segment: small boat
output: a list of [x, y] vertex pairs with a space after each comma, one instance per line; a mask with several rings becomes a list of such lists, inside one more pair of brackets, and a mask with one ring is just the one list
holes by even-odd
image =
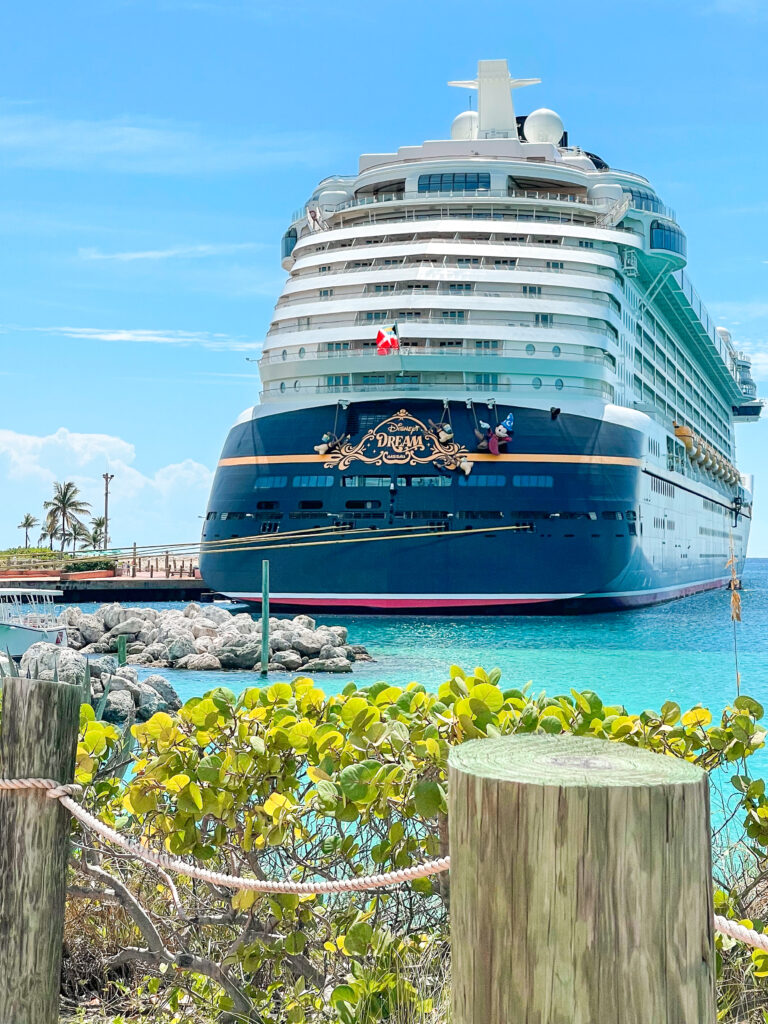
[[63, 596], [63, 592], [58, 590], [0, 588], [0, 651], [18, 660], [33, 643], [44, 641], [63, 647], [67, 647], [67, 634], [66, 625], [57, 615], [54, 608], [54, 598]]

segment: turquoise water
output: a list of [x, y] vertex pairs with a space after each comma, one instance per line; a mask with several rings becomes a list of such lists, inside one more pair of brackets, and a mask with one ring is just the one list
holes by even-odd
[[[377, 661], [358, 665], [351, 675], [317, 675], [317, 681], [326, 692], [337, 692], [353, 679], [364, 685], [383, 679], [399, 685], [415, 679], [435, 690], [445, 678], [450, 664], [502, 668], [502, 683], [512, 687], [531, 682], [534, 689], [552, 693], [590, 687], [605, 700], [624, 703], [632, 712], [659, 705], [671, 698], [685, 708], [701, 702], [717, 710], [735, 696], [734, 644], [729, 591], [715, 591], [644, 609], [589, 616], [444, 618], [365, 616], [324, 616], [318, 621], [348, 625], [350, 643], [363, 643]], [[750, 559], [744, 572], [743, 622], [736, 627], [743, 692], [768, 705], [768, 559]], [[161, 670], [185, 700], [220, 684], [237, 691], [260, 682], [258, 672], [204, 672]], [[291, 677], [270, 673], [270, 681]], [[152, 670], [140, 669], [142, 677]]]

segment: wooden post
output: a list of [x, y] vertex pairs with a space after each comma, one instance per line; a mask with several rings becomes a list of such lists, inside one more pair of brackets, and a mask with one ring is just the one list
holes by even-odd
[[125, 634], [120, 634], [117, 638], [117, 643], [118, 665], [122, 666], [126, 665], [126, 655], [127, 639]]
[[265, 559], [262, 562], [262, 597], [261, 616], [262, 620], [261, 641], [261, 676], [265, 678], [268, 674], [269, 649], [269, 560]]
[[[43, 791], [0, 791], [0, 1012], [0, 1022], [8, 1024], [55, 1024], [59, 1019], [59, 995], [70, 815], [57, 801], [49, 799]], [[2, 721], [0, 731], [0, 776], [7, 778], [43, 777], [67, 784], [73, 781], [81, 692], [80, 686], [6, 676], [0, 683], [2, 694]]]
[[167, 550], [164, 557], [165, 563], [165, 575], [167, 579], [170, 575], [170, 556]]
[[509, 1024], [514, 1021], [546, 1024], [653, 1024], [660, 1021], [711, 1024], [715, 1020], [713, 918], [708, 778], [700, 768], [679, 759], [604, 740], [570, 736], [528, 735], [469, 741], [452, 748], [449, 755], [453, 1024]]

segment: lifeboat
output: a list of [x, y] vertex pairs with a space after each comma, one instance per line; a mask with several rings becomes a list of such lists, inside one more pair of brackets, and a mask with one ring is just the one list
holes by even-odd
[[704, 445], [704, 458], [701, 466], [706, 470], [711, 470], [714, 464], [715, 458], [713, 450], [708, 445]]
[[689, 457], [692, 457], [696, 447], [693, 431], [688, 427], [675, 425], [675, 436], [682, 442]]

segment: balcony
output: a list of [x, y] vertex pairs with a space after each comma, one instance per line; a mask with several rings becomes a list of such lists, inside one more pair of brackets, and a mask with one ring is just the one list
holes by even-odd
[[414, 333], [414, 328], [431, 325], [439, 325], [452, 327], [469, 326], [495, 327], [499, 329], [512, 327], [539, 330], [574, 330], [607, 336], [615, 339], [615, 330], [607, 324], [600, 327], [585, 324], [564, 322], [519, 320], [507, 317], [493, 318], [467, 311], [465, 316], [424, 315], [411, 317], [398, 315], [398, 311], [388, 310], [376, 319], [370, 319], [359, 313], [355, 319], [323, 320], [306, 318], [311, 322], [274, 326], [269, 329], [267, 337], [283, 334], [331, 329], [358, 328], [363, 327], [375, 333], [379, 328], [397, 323], [399, 332]]
[[280, 387], [265, 388], [260, 393], [260, 401], [278, 398], [293, 398], [297, 393], [303, 396], [314, 395], [361, 394], [418, 393], [440, 398], [447, 393], [494, 395], [498, 393], [513, 396], [516, 403], [525, 395], [529, 396], [541, 394], [562, 395], [566, 392], [573, 397], [598, 398], [613, 401], [615, 391], [609, 384], [598, 381], [576, 385], [562, 382], [562, 386], [558, 386], [553, 382], [543, 382], [539, 388], [533, 388], [531, 383], [510, 384], [504, 383], [471, 383], [463, 382], [441, 383], [404, 383], [317, 385], [307, 385], [288, 391], [281, 391]]

